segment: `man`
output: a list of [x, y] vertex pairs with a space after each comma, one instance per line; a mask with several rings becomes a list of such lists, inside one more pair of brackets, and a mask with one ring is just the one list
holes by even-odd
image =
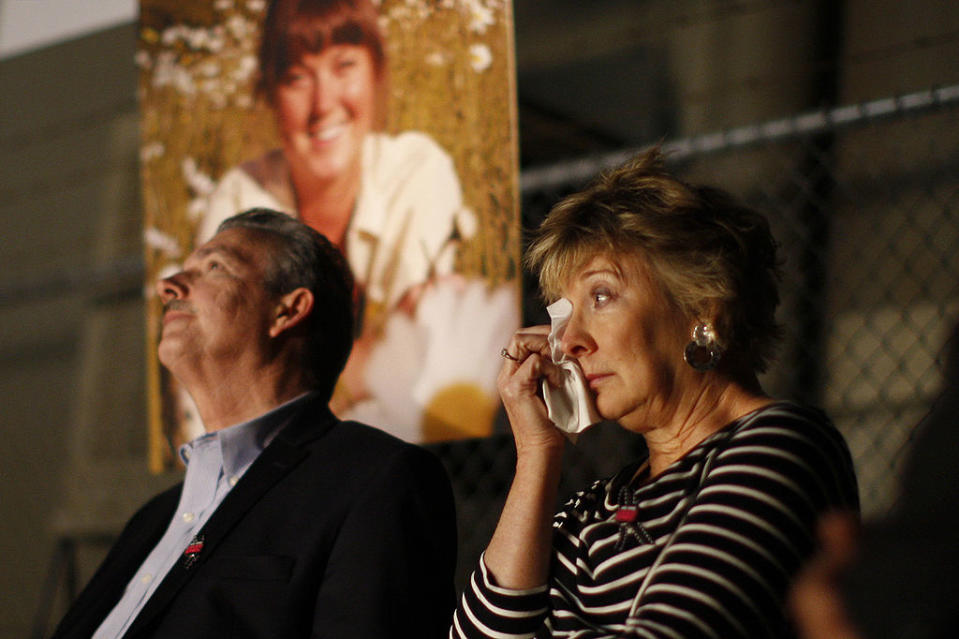
[[290, 216], [257, 208], [224, 221], [215, 236], [186, 259], [183, 271], [158, 282], [165, 310], [158, 358], [193, 396], [208, 433], [180, 449], [187, 466], [185, 483], [155, 497], [133, 517], [99, 569], [63, 619], [54, 637], [381, 637], [437, 637], [447, 634], [453, 604], [452, 577], [455, 561], [455, 525], [450, 483], [435, 456], [377, 430], [354, 422], [339, 422], [326, 407], [352, 342], [352, 279], [342, 255], [321, 235]]

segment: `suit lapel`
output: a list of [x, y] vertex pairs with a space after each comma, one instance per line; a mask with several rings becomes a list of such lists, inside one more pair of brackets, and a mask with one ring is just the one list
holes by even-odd
[[293, 416], [255, 461], [237, 484], [224, 499], [199, 533], [203, 538], [203, 545], [193, 564], [188, 567], [181, 557], [172, 568], [131, 626], [124, 637], [134, 637], [148, 627], [157, 615], [164, 611], [175, 596], [209, 557], [224, 538], [240, 521], [247, 512], [278, 482], [309, 454], [303, 443], [322, 436], [338, 422], [324, 403], [314, 400], [306, 403], [304, 407]]
[[148, 555], [159, 541], [175, 511], [181, 486], [176, 486], [160, 495], [149, 505], [139, 512], [123, 531], [101, 566], [61, 621], [54, 635], [54, 639], [87, 638], [93, 634], [120, 599], [128, 583]]

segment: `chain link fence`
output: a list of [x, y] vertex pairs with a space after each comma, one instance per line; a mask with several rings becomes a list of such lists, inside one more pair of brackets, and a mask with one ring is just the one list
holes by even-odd
[[[786, 331], [779, 358], [762, 381], [772, 395], [821, 405], [845, 434], [856, 462], [865, 517], [881, 515], [894, 503], [901, 465], [912, 434], [938, 392], [942, 379], [942, 357], [959, 313], [959, 87], [954, 86], [827, 110], [662, 144], [674, 171], [689, 181], [721, 185], [768, 215], [784, 258], [780, 319]], [[492, 438], [434, 445], [453, 478], [460, 516], [460, 578], [469, 572], [491, 535], [511, 479], [515, 457], [506, 422]], [[632, 149], [529, 171], [523, 174], [523, 227], [534, 228], [559, 198], [580, 188], [599, 171], [617, 165], [639, 150]], [[569, 451], [561, 499], [596, 477], [608, 475], [643, 450], [642, 442], [612, 424], [601, 424]], [[527, 274], [524, 314], [526, 323], [547, 322], [534, 282]]]
[[[768, 215], [784, 258], [780, 319], [786, 330], [779, 358], [762, 381], [771, 394], [822, 405], [845, 434], [857, 465], [864, 515], [881, 516], [895, 501], [897, 483], [908, 442], [942, 385], [943, 355], [959, 317], [959, 85], [816, 112], [662, 144], [674, 171], [690, 181], [721, 185]], [[506, 420], [501, 416], [493, 437], [430, 445], [441, 456], [454, 483], [460, 532], [459, 587], [490, 538], [511, 480], [515, 458]], [[534, 228], [560, 198], [580, 188], [600, 171], [619, 164], [640, 149], [630, 149], [526, 171], [522, 175], [522, 218], [524, 228]], [[642, 440], [612, 424], [600, 424], [583, 435], [575, 447], [569, 447], [560, 500], [597, 477], [607, 476], [644, 451]], [[97, 298], [139, 288], [141, 265], [137, 256], [85, 272], [0, 285], [0, 303], [80, 288]], [[529, 324], [548, 321], [533, 280], [525, 276], [524, 321]]]

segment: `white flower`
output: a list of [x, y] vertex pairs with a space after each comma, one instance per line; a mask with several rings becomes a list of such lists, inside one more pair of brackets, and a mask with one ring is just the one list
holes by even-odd
[[188, 70], [178, 64], [176, 56], [173, 52], [165, 51], [158, 55], [152, 79], [153, 86], [157, 88], [168, 86], [173, 87], [186, 95], [191, 95], [195, 93], [195, 86], [191, 75]]
[[237, 65], [232, 74], [233, 78], [238, 82], [246, 82], [256, 73], [258, 65], [258, 60], [256, 56], [252, 55], [244, 55], [239, 60]]
[[227, 107], [229, 92], [225, 86], [217, 79], [212, 79], [204, 82], [201, 86], [202, 91], [206, 95], [214, 109], [221, 109]]
[[140, 151], [140, 155], [141, 161], [145, 163], [157, 158], [162, 157], [165, 152], [165, 146], [160, 142], [154, 141], [143, 145]]
[[221, 72], [221, 68], [219, 62], [215, 59], [210, 59], [201, 63], [197, 69], [197, 74], [202, 77], [211, 78], [215, 78], [219, 76]]
[[171, 235], [160, 230], [154, 227], [149, 227], [144, 230], [144, 242], [147, 247], [160, 251], [168, 258], [173, 260], [177, 259], [181, 256], [182, 252], [177, 239]]
[[152, 59], [150, 55], [147, 51], [140, 49], [142, 50], [138, 50], [134, 56], [134, 61], [137, 66], [142, 69], [149, 69], [152, 63]]
[[439, 67], [444, 66], [449, 63], [449, 56], [443, 52], [439, 51], [435, 51], [428, 54], [425, 58], [425, 63], [429, 66]]
[[414, 398], [425, 404], [440, 388], [453, 382], [470, 381], [492, 397], [496, 396], [496, 377], [502, 362], [497, 355], [503, 344], [507, 343], [519, 325], [519, 300], [515, 285], [503, 285], [491, 290], [486, 282], [480, 279], [456, 277], [442, 279], [424, 293], [416, 309], [416, 323], [423, 327], [428, 338], [422, 368], [413, 390]]
[[382, 424], [391, 433], [407, 441], [414, 442], [421, 441], [420, 430], [423, 407], [413, 400], [412, 387], [422, 363], [427, 339], [423, 327], [416, 324], [413, 319], [404, 313], [394, 313], [388, 318], [383, 331], [383, 336], [371, 351], [364, 373], [364, 377], [369, 397], [353, 406], [339, 417], [374, 424]]
[[216, 184], [212, 178], [208, 175], [199, 170], [196, 161], [193, 157], [187, 156], [182, 161], [181, 167], [184, 178], [192, 192], [200, 197], [209, 195], [214, 189]]
[[225, 12], [233, 8], [234, 5], [233, 0], [216, 0], [214, 3], [214, 9], [221, 12]]
[[201, 50], [206, 48], [207, 43], [209, 40], [209, 35], [206, 29], [199, 28], [193, 29], [184, 26], [184, 41], [188, 46], [194, 50]]
[[256, 13], [260, 13], [264, 11], [266, 7], [266, 3], [265, 0], [247, 0], [246, 7], [252, 12]]
[[492, 55], [488, 47], [484, 44], [474, 44], [469, 47], [468, 53], [469, 55], [470, 65], [475, 72], [479, 73], [488, 69], [492, 62]]
[[205, 214], [208, 207], [208, 199], [205, 197], [199, 197], [191, 199], [188, 203], [186, 211], [189, 219], [193, 222], [199, 222]]
[[479, 2], [474, 0], [468, 3], [469, 19], [468, 28], [475, 33], [480, 34], [484, 34], [488, 28], [495, 24], [494, 12], [491, 8], [483, 5]]
[[245, 39], [251, 31], [252, 25], [240, 15], [233, 15], [226, 21], [226, 29], [235, 39], [241, 41]]
[[179, 65], [173, 68], [172, 84], [178, 91], [184, 95], [194, 95], [196, 91], [196, 87], [192, 77], [188, 70]]
[[181, 25], [173, 25], [163, 30], [160, 37], [161, 43], [167, 46], [173, 46], [181, 39], [182, 33], [186, 28]]
[[216, 25], [209, 33], [207, 48], [211, 53], [219, 53], [224, 49], [226, 42], [226, 28], [222, 25]]
[[497, 404], [496, 377], [502, 361], [497, 354], [519, 325], [519, 299], [515, 285], [506, 285], [490, 290], [486, 281], [456, 275], [445, 277], [429, 285], [420, 300], [414, 318], [402, 313], [392, 314], [385, 325], [383, 336], [370, 353], [364, 378], [371, 398], [353, 407], [344, 417], [383, 424], [393, 433], [409, 441], [422, 441], [422, 426], [432, 417], [427, 412], [452, 389], [469, 389], [463, 396], [476, 403], [456, 407], [458, 415], [443, 415], [449, 418], [450, 434], [488, 431], [490, 424], [475, 422], [491, 418]]

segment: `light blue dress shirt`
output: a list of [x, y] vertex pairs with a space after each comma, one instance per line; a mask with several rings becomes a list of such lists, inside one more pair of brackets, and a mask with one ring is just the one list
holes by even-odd
[[162, 538], [147, 557], [128, 584], [122, 597], [94, 634], [92, 639], [116, 639], [123, 636], [166, 575], [180, 558], [221, 502], [259, 455], [286, 423], [299, 404], [307, 400], [314, 393], [305, 393], [252, 420], [203, 435], [180, 447], [179, 453], [186, 466], [186, 473], [178, 507]]

